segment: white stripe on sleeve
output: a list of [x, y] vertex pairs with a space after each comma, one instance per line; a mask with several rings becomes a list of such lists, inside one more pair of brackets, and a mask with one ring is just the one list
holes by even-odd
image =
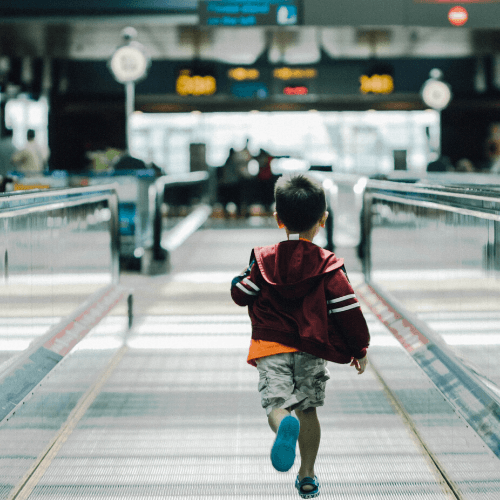
[[341, 302], [352, 298], [356, 298], [356, 295], [354, 294], [350, 294], [345, 296], [344, 296], [331, 300], [327, 301], [328, 304], [331, 304]]
[[360, 304], [358, 303], [354, 303], [356, 304], [351, 304], [347, 306], [342, 307], [329, 310], [329, 314], [335, 313], [333, 314], [335, 314], [348, 310], [358, 307], [360, 307]]
[[253, 283], [250, 279], [244, 277], [243, 282], [248, 285], [256, 291], [259, 292], [260, 290], [260, 288]]
[[256, 293], [246, 289], [241, 283], [237, 283], [236, 286], [244, 292], [249, 295], [250, 295], [254, 296], [258, 294]]

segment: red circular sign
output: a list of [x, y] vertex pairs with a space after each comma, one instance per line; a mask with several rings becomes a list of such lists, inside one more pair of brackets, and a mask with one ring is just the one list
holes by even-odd
[[451, 24], [455, 26], [463, 26], [467, 22], [468, 18], [468, 14], [467, 10], [463, 7], [459, 6], [456, 6], [449, 10], [448, 17]]

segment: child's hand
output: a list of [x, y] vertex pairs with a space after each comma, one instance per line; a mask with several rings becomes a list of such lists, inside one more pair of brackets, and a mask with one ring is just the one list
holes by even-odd
[[367, 357], [365, 356], [364, 358], [360, 359], [352, 358], [352, 362], [351, 362], [350, 366], [354, 366], [358, 372], [358, 374], [362, 374], [365, 370], [367, 365]]

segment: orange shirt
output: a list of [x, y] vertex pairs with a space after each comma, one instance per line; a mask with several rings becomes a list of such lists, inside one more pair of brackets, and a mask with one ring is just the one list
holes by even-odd
[[257, 366], [256, 365], [255, 359], [263, 357], [277, 354], [282, 353], [288, 353], [299, 352], [299, 350], [295, 348], [289, 347], [279, 343], [260, 340], [251, 339], [251, 343], [247, 360], [247, 362], [253, 366]]

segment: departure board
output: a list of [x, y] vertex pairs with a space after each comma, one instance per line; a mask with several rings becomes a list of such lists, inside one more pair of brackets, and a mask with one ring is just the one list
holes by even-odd
[[253, 0], [249, 1], [239, 0], [200, 0], [198, 8], [200, 26], [287, 26], [300, 24], [300, 0]]
[[[500, 0], [377, 0], [340, 0], [335, 2], [335, 8], [325, 8], [326, 0], [305, 0], [304, 5], [304, 13], [303, 24], [307, 26], [350, 26], [354, 27], [369, 26], [373, 27], [382, 26], [450, 27], [455, 25], [458, 30], [463, 26], [476, 29], [484, 28], [491, 29], [500, 29]], [[458, 4], [463, 10], [459, 13], [449, 11]]]
[[16, 2], [12, 0], [0, 0], [0, 14], [4, 16], [57, 15], [107, 15], [130, 14], [155, 14], [196, 13], [198, 0], [105, 0], [90, 0], [69, 2], [66, 0], [45, 0], [42, 2], [39, 0], [22, 0], [22, 2]]
[[500, 0], [460, 0], [460, 3], [455, 0], [413, 0], [415, 4], [416, 3], [439, 4], [458, 4], [456, 3], [465, 4], [481, 4], [500, 3]]

